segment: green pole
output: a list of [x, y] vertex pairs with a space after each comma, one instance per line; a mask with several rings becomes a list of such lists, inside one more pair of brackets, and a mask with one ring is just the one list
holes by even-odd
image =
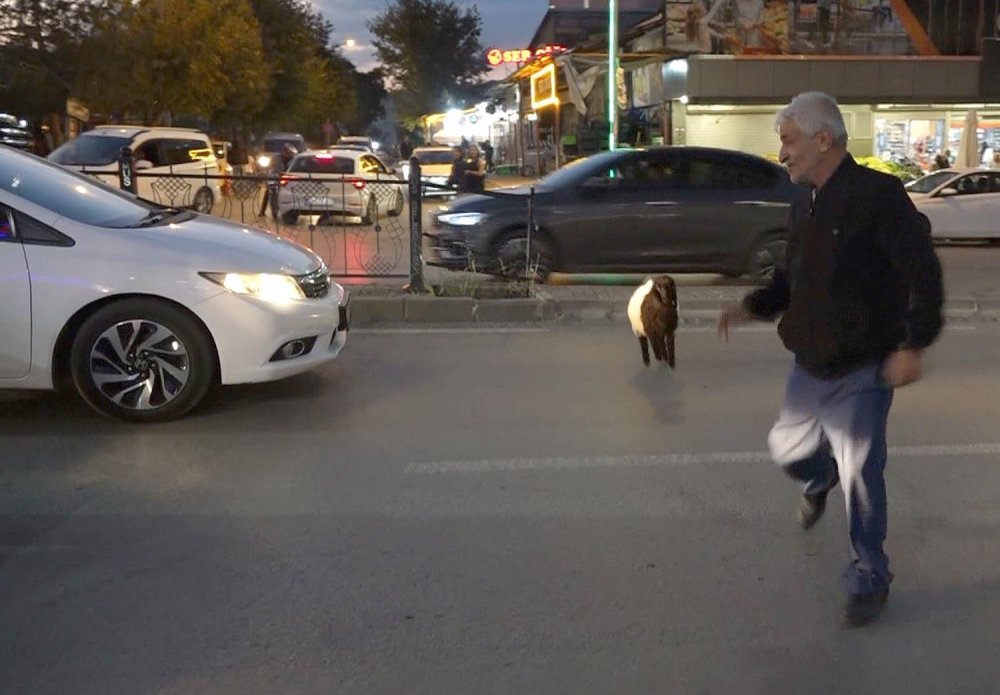
[[608, 118], [609, 130], [608, 134], [609, 150], [616, 150], [617, 94], [617, 28], [618, 21], [616, 0], [609, 0], [608, 60]]

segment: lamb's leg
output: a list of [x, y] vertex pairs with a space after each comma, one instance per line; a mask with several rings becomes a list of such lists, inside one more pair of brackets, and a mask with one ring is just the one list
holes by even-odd
[[664, 354], [663, 339], [662, 335], [654, 334], [649, 335], [655, 359], [662, 362], [666, 358]]
[[648, 339], [644, 336], [640, 336], [638, 337], [641, 349], [643, 362], [647, 367], [650, 362], [649, 356]]
[[668, 358], [668, 364], [672, 370], [675, 366], [675, 336], [673, 331], [666, 334], [666, 347]]

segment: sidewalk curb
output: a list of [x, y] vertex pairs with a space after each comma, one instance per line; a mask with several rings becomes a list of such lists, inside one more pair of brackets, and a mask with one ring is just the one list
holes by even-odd
[[[386, 297], [352, 297], [352, 324], [359, 326], [407, 323], [425, 324], [432, 323], [562, 323], [583, 324], [627, 322], [626, 302], [602, 298], [576, 298], [560, 299], [548, 297], [497, 299], [477, 299], [469, 297], [436, 297], [424, 295], [403, 295]], [[947, 299], [942, 310], [946, 320], [1000, 321], [1000, 300], [978, 300], [970, 296]], [[682, 323], [709, 323], [715, 321], [721, 308], [728, 305], [727, 301], [691, 299], [680, 303], [680, 316]]]

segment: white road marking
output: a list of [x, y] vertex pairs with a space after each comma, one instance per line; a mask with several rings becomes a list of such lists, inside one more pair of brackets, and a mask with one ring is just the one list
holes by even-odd
[[[543, 333], [553, 332], [563, 327], [575, 327], [588, 328], [596, 324], [580, 323], [582, 324], [560, 324], [552, 326], [513, 325], [509, 326], [462, 326], [388, 327], [375, 327], [351, 328], [351, 334], [408, 334], [419, 335], [442, 334], [468, 334], [491, 333], [498, 334]], [[777, 332], [775, 326], [770, 324], [750, 324], [729, 329], [731, 333]], [[714, 332], [718, 329], [714, 324], [705, 323], [697, 325], [683, 325], [678, 328], [678, 333], [691, 333]], [[945, 331], [975, 331], [977, 326], [965, 324], [952, 324], [945, 327]], [[613, 324], [609, 322], [606, 326], [618, 329], [623, 325], [627, 327], [627, 322]]]
[[[617, 456], [613, 455], [582, 457], [557, 457], [510, 459], [497, 459], [411, 463], [404, 468], [406, 474], [429, 475], [451, 473], [488, 473], [492, 472], [637, 467], [665, 467], [686, 465], [767, 463], [771, 461], [769, 454], [762, 451], [740, 452], [690, 453], [641, 456]], [[889, 447], [889, 457], [899, 457], [970, 456], [1000, 454], [1000, 443], [982, 443], [976, 444], [926, 445]]]
[[553, 328], [545, 327], [514, 325], [516, 326], [484, 326], [478, 327], [474, 326], [464, 327], [445, 326], [439, 327], [396, 327], [378, 328], [374, 327], [351, 329], [351, 333], [382, 334], [450, 334], [483, 333], [540, 333], [551, 332]]

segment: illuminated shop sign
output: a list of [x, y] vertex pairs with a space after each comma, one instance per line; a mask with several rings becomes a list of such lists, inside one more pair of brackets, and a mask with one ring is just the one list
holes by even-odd
[[560, 103], [556, 92], [556, 73], [554, 64], [550, 64], [531, 76], [531, 104], [533, 109], [536, 109], [553, 104], [557, 105]]
[[565, 46], [557, 45], [548, 45], [537, 48], [533, 51], [529, 49], [506, 49], [492, 48], [488, 50], [486, 57], [488, 64], [495, 67], [507, 64], [517, 64], [527, 62], [533, 58], [549, 55], [562, 52], [566, 50]]

